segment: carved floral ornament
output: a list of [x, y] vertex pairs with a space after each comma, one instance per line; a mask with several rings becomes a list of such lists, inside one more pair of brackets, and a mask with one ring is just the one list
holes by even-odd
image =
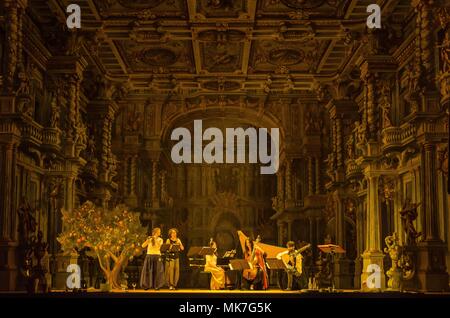
[[438, 171], [441, 171], [447, 178], [448, 176], [448, 147], [446, 146], [439, 149], [438, 150], [438, 161], [439, 165], [438, 167]]
[[395, 180], [391, 178], [387, 177], [383, 177], [381, 178], [380, 179], [379, 188], [379, 192], [383, 200], [387, 202], [394, 199], [395, 189]]

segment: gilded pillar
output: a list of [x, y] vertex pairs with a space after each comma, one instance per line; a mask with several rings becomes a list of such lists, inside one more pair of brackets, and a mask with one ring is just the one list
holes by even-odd
[[435, 42], [434, 38], [435, 26], [435, 22], [433, 8], [435, 1], [433, 0], [414, 0], [412, 3], [415, 8], [416, 14], [416, 35], [418, 36], [417, 47], [417, 53], [420, 58], [417, 62], [420, 62], [425, 72], [426, 81], [427, 85], [432, 85], [435, 83], [434, 72], [435, 57], [434, 56]]
[[1, 144], [1, 150], [0, 171], [2, 171], [2, 181], [0, 185], [2, 201], [0, 201], [1, 205], [1, 229], [0, 227], [1, 233], [0, 240], [14, 240], [16, 235], [15, 230], [16, 222], [15, 222], [14, 195], [14, 181], [15, 165], [17, 146], [13, 143], [8, 143], [4, 144]]
[[424, 236], [426, 241], [434, 241], [439, 239], [438, 222], [438, 214], [437, 205], [438, 203], [436, 177], [436, 145], [431, 143], [426, 143], [424, 146], [423, 161], [423, 175], [424, 179], [422, 183], [423, 194], [423, 208], [425, 212]]
[[367, 74], [364, 80], [365, 87], [366, 91], [366, 110], [368, 129], [369, 135], [369, 139], [374, 140], [376, 139], [378, 127], [377, 120], [376, 102], [375, 89], [375, 78], [373, 74]]
[[158, 175], [157, 171], [158, 161], [156, 160], [152, 160], [152, 192], [151, 190], [152, 206], [154, 208], [159, 208], [159, 201], [157, 195], [157, 181]]
[[14, 88], [14, 79], [17, 67], [22, 61], [22, 27], [23, 15], [27, 6], [27, 0], [5, 0], [4, 2], [6, 22], [5, 24], [6, 28], [6, 40], [7, 48], [5, 54], [5, 70], [4, 87], [6, 93], [12, 93]]
[[277, 173], [277, 196], [280, 200], [284, 200], [284, 196], [285, 192], [284, 182], [285, 178], [283, 168], [282, 170], [281, 166]]
[[[385, 289], [385, 276], [383, 266], [384, 253], [382, 251], [381, 240], [381, 216], [379, 192], [379, 175], [375, 172], [371, 171], [371, 167], [367, 167], [365, 173], [368, 182], [367, 207], [367, 219], [366, 226], [367, 238], [366, 247], [363, 256], [363, 265], [361, 277], [361, 286], [364, 291], [377, 291]], [[368, 279], [373, 272], [374, 267], [379, 268], [380, 282], [380, 288], [376, 288], [376, 286], [372, 286]]]
[[320, 194], [321, 192], [321, 175], [320, 171], [321, 167], [320, 166], [320, 162], [319, 157], [317, 157], [314, 159], [315, 165], [315, 192], [316, 194]]
[[293, 222], [292, 220], [288, 220], [287, 223], [287, 240], [289, 241], [293, 239], [292, 234], [292, 226]]
[[292, 162], [291, 160], [287, 160], [286, 162], [285, 175], [285, 187], [286, 201], [290, 206], [293, 202], [292, 191]]
[[423, 232], [424, 241], [418, 243], [418, 277], [420, 290], [433, 291], [444, 291], [448, 290], [448, 275], [446, 267], [446, 246], [439, 236], [439, 229], [438, 224], [439, 220], [437, 187], [436, 146], [434, 143], [425, 142], [423, 147], [422, 156], [422, 178], [421, 182], [422, 196], [422, 201], [424, 216]]
[[0, 271], [0, 290], [5, 290], [10, 291], [16, 289], [18, 270], [16, 249], [18, 245], [17, 228], [17, 219], [16, 204], [14, 201], [16, 187], [15, 183], [17, 144], [10, 139], [7, 143], [0, 143], [0, 170], [2, 173], [2, 182], [0, 182]]

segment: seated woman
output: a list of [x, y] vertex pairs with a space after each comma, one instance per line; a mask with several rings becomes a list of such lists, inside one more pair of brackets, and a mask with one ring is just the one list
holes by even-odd
[[225, 283], [226, 277], [224, 269], [218, 266], [217, 265], [217, 244], [211, 239], [209, 246], [214, 249], [214, 255], [206, 255], [206, 261], [204, 271], [207, 272], [211, 272], [210, 290], [219, 290], [225, 288]]

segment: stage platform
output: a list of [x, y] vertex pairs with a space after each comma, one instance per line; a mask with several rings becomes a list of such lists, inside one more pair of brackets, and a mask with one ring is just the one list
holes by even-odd
[[171, 290], [167, 289], [153, 290], [136, 289], [124, 290], [113, 290], [106, 292], [96, 289], [89, 289], [86, 291], [77, 291], [53, 290], [49, 293], [45, 294], [28, 294], [25, 292], [4, 292], [0, 291], [0, 297], [5, 296], [10, 297], [15, 295], [19, 297], [31, 297], [36, 296], [40, 297], [61, 298], [97, 298], [165, 298], [163, 299], [172, 298], [239, 298], [243, 299], [252, 298], [263, 298], [267, 299], [272, 298], [368, 298], [392, 298], [439, 297], [450, 298], [450, 292], [442, 292], [438, 293], [428, 292], [411, 292], [407, 291], [403, 292], [394, 291], [370, 292], [363, 292], [359, 290], [336, 290], [332, 291], [326, 290], [302, 290], [284, 291], [277, 289], [270, 289], [265, 291], [257, 290], [217, 290], [195, 289], [185, 289]]
[[[155, 290], [146, 290], [142, 289], [130, 290], [113, 290], [108, 292], [104, 292], [94, 289], [89, 289], [88, 291], [80, 292], [76, 292], [60, 290], [54, 290], [46, 294], [34, 294], [38, 296], [42, 296], [60, 298], [70, 297], [103, 298], [200, 298], [240, 298], [244, 299], [249, 298], [383, 298], [434, 297], [450, 297], [450, 292], [443, 293], [401, 292], [394, 291], [372, 292], [364, 292], [357, 290], [338, 290], [330, 291], [326, 290], [320, 291], [315, 290], [285, 291], [275, 289], [266, 291], [256, 290], [216, 290], [194, 289], [185, 289], [171, 290], [167, 289]], [[22, 292], [0, 292], [0, 296], [32, 296]]]

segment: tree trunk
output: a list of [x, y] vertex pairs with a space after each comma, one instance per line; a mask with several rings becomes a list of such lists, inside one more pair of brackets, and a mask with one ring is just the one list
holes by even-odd
[[119, 279], [121, 277], [119, 277], [122, 270], [122, 265], [123, 261], [117, 261], [119, 262], [115, 263], [113, 268], [110, 272], [109, 274], [108, 281], [112, 289], [121, 289], [121, 287]]

